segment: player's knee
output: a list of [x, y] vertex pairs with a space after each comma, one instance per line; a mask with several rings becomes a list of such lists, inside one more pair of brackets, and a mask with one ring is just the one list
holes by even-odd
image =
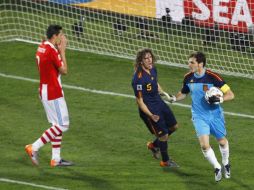
[[168, 135], [170, 135], [175, 132], [178, 128], [179, 127], [178, 124], [175, 125], [169, 128], [168, 133]]
[[208, 144], [201, 144], [201, 147], [202, 151], [208, 151], [210, 149], [210, 145]]
[[[205, 149], [204, 147], [202, 148], [201, 146], [201, 150], [205, 158], [207, 158], [209, 154], [210, 147], [208, 149]], [[203, 148], [204, 148], [204, 149]]]
[[174, 131], [176, 131], [179, 127], [179, 125], [177, 124], [173, 126], [172, 129]]
[[217, 140], [221, 147], [222, 146], [223, 147], [228, 145], [228, 140], [225, 138], [221, 138], [223, 139], [217, 139]]
[[65, 125], [63, 126], [59, 126], [59, 128], [60, 128], [62, 132], [67, 132], [65, 131], [69, 130], [69, 125]]
[[168, 134], [166, 134], [160, 137], [159, 138], [160, 141], [167, 141], [168, 139]]

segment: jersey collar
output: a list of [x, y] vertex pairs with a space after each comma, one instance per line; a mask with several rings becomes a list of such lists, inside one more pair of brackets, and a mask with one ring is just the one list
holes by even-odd
[[201, 78], [205, 75], [206, 71], [206, 68], [204, 68], [203, 73], [200, 75], [199, 75], [196, 73], [194, 73], [195, 78]]
[[44, 44], [48, 45], [53, 48], [56, 49], [56, 48], [51, 42], [47, 41], [45, 41]]

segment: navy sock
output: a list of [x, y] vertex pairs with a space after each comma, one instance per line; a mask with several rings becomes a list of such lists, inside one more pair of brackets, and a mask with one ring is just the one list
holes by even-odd
[[165, 162], [169, 160], [168, 149], [168, 142], [166, 141], [159, 141], [159, 145], [162, 158], [162, 161]]

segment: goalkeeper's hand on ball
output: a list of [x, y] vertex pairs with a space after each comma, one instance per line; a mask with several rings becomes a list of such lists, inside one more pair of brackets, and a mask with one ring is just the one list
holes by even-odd
[[176, 97], [173, 95], [169, 95], [169, 94], [165, 92], [161, 92], [160, 95], [162, 99], [163, 100], [167, 102], [172, 103], [176, 101]]
[[223, 97], [214, 95], [213, 96], [206, 98], [206, 101], [210, 104], [218, 104], [223, 103]]
[[206, 90], [205, 97], [206, 101], [210, 104], [218, 104], [223, 103], [223, 95], [222, 91], [219, 90], [219, 89], [215, 87], [211, 87], [207, 92]]

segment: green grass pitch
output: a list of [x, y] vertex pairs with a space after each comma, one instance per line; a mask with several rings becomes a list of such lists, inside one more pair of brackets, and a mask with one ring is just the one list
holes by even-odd
[[[24, 150], [24, 146], [34, 141], [49, 127], [44, 111], [37, 94], [38, 83], [7, 78], [0, 76], [0, 146], [1, 150], [0, 173], [0, 179], [8, 179], [59, 188], [81, 190], [159, 190], [163, 189], [178, 190], [201, 190], [205, 189], [222, 190], [252, 190], [254, 185], [253, 179], [254, 173], [253, 147], [254, 119], [226, 115], [228, 137], [230, 144], [232, 171], [232, 177], [229, 181], [224, 179], [219, 183], [215, 183], [212, 168], [204, 158], [200, 150], [190, 118], [191, 116], [190, 109], [172, 105], [171, 107], [175, 114], [180, 126], [179, 130], [171, 137], [169, 144], [169, 151], [172, 157], [181, 167], [177, 169], [161, 170], [158, 160], [154, 160], [146, 148], [146, 142], [153, 139], [139, 119], [135, 100], [131, 98], [98, 94], [70, 89], [64, 89], [70, 115], [71, 123], [70, 130], [64, 134], [62, 148], [62, 157], [75, 162], [75, 166], [67, 168], [50, 168], [49, 164], [51, 155], [51, 149], [49, 144], [40, 149], [40, 167], [33, 167]], [[64, 84], [99, 90], [132, 95], [131, 80], [133, 72], [133, 61], [87, 53], [67, 50], [67, 55], [69, 74], [61, 78]], [[18, 42], [10, 42], [8, 43], [0, 43], [0, 73], [34, 79], [38, 79], [38, 74], [34, 56], [37, 46]], [[225, 76], [224, 77], [235, 93], [236, 97], [234, 101], [223, 103], [224, 111], [253, 115], [253, 102], [254, 80]], [[188, 70], [158, 65], [159, 82], [164, 89], [171, 93], [176, 93], [181, 87], [183, 76]], [[11, 190], [29, 190], [42, 188], [4, 182], [0, 181], [0, 189]], [[211, 142], [220, 161], [220, 156], [216, 142], [211, 137]], [[182, 103], [190, 104], [190, 100], [188, 99]]]

